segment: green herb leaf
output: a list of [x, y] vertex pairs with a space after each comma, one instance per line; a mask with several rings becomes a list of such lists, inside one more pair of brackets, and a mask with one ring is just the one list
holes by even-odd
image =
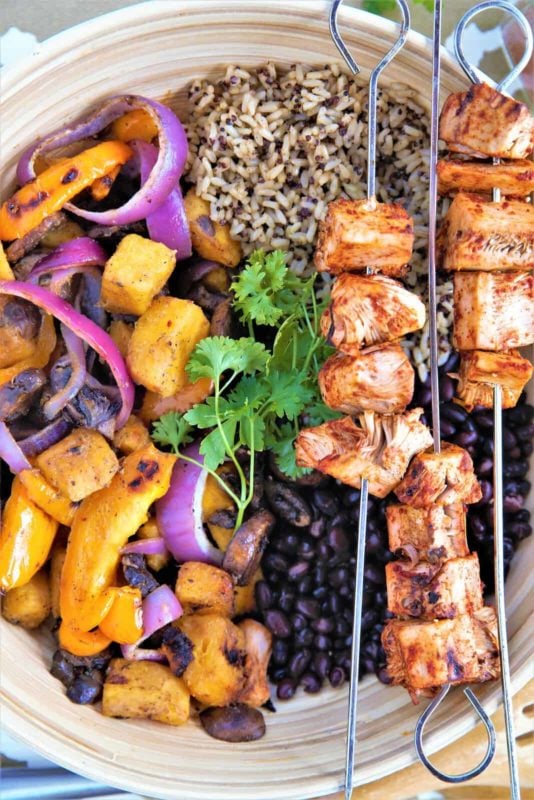
[[268, 386], [269, 408], [280, 418], [286, 417], [290, 420], [294, 420], [302, 413], [306, 406], [313, 399], [313, 392], [306, 384], [306, 376], [301, 373], [291, 372], [280, 372], [276, 371], [270, 373], [266, 381]]
[[234, 339], [222, 336], [204, 338], [195, 348], [188, 362], [186, 369], [191, 380], [195, 381], [202, 377], [218, 379], [227, 371], [231, 371], [237, 374], [250, 374], [264, 369], [268, 358], [268, 354], [264, 345], [251, 338]]
[[215, 470], [225, 462], [229, 456], [228, 450], [225, 443], [225, 440], [230, 443], [234, 442], [236, 433], [237, 421], [234, 417], [221, 423], [221, 430], [218, 426], [202, 440], [199, 451], [204, 457], [204, 462], [206, 467], [211, 470]]
[[385, 14], [394, 10], [397, 8], [396, 0], [364, 0], [362, 7], [363, 9], [372, 13], [380, 15]]
[[285, 423], [278, 428], [277, 434], [277, 438], [268, 442], [268, 445], [275, 455], [275, 461], [280, 470], [286, 474], [290, 478], [295, 479], [312, 471], [306, 468], [298, 467], [296, 463], [294, 442], [295, 438], [295, 431], [294, 426], [289, 423]]
[[164, 415], [153, 424], [152, 437], [155, 442], [162, 445], [171, 447], [175, 453], [178, 453], [180, 447], [189, 443], [194, 439], [191, 433], [191, 427], [186, 419], [175, 410]]

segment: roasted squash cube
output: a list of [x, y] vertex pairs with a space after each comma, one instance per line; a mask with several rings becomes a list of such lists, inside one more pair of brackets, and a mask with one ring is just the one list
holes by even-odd
[[113, 440], [114, 447], [125, 454], [129, 454], [150, 443], [150, 436], [148, 430], [142, 421], [133, 414], [128, 419], [123, 427], [115, 433]]
[[37, 339], [41, 322], [39, 311], [30, 302], [3, 294], [0, 298], [0, 369], [9, 367], [30, 358], [37, 352]]
[[150, 719], [167, 724], [177, 726], [187, 721], [190, 713], [190, 696], [182, 679], [174, 675], [168, 667], [155, 662], [145, 661], [130, 661], [123, 659], [113, 659], [108, 669], [103, 689], [102, 714], [110, 717]]
[[108, 485], [120, 466], [116, 456], [104, 437], [95, 430], [79, 428], [74, 431], [62, 440], [46, 450], [37, 457], [37, 464], [49, 482], [73, 502], [79, 501], [96, 491]]
[[14, 280], [15, 276], [9, 263], [2, 243], [0, 241], [0, 279], [5, 280]]
[[129, 234], [122, 239], [115, 252], [106, 263], [102, 280], [101, 302], [105, 309], [113, 313], [131, 314], [139, 316], [147, 310], [154, 297], [158, 294], [166, 283], [175, 266], [175, 252], [165, 245], [140, 236], [136, 234]]
[[150, 391], [146, 391], [140, 413], [140, 417], [145, 423], [149, 423], [158, 419], [163, 415], [171, 411], [176, 411], [183, 414], [195, 405], [204, 401], [213, 390], [213, 383], [210, 378], [201, 378], [192, 383], [188, 381], [174, 394], [168, 397], [163, 397], [159, 394]]
[[124, 359], [127, 354], [128, 346], [133, 330], [133, 325], [122, 320], [114, 320], [109, 324], [108, 332]]
[[195, 613], [199, 614], [208, 613], [231, 617], [234, 613], [234, 590], [232, 578], [228, 573], [221, 569], [206, 563], [190, 561], [181, 565], [178, 575], [175, 592], [185, 613]]
[[52, 613], [55, 618], [61, 617], [60, 606], [60, 597], [61, 575], [66, 555], [66, 547], [59, 544], [55, 544], [52, 551], [50, 561], [50, 579], [51, 607]]
[[2, 615], [7, 621], [27, 629], [33, 629], [39, 626], [48, 616], [51, 610], [51, 597], [49, 576], [42, 570], [34, 575], [28, 583], [14, 588], [7, 592], [2, 601]]
[[194, 187], [187, 192], [184, 201], [184, 206], [190, 230], [193, 247], [202, 258], [215, 261], [228, 267], [237, 267], [242, 257], [241, 245], [231, 237], [229, 226], [221, 224], [211, 219], [209, 202], [198, 196]]
[[187, 384], [185, 367], [191, 353], [198, 342], [209, 334], [209, 323], [200, 307], [191, 301], [170, 297], [160, 297], [155, 299], [149, 308], [137, 322], [128, 347], [127, 363], [134, 380], [148, 389], [168, 398]]
[[193, 643], [193, 659], [184, 672], [184, 680], [188, 689], [197, 700], [209, 706], [224, 706], [237, 701], [245, 682], [244, 664], [246, 655], [245, 648], [245, 638], [243, 632], [226, 617], [213, 614], [192, 614], [181, 617], [176, 625]]

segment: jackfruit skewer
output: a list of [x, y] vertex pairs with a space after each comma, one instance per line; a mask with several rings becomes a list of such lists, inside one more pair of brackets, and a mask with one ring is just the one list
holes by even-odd
[[525, 386], [532, 377], [534, 370], [532, 363], [521, 355], [516, 349], [505, 352], [493, 352], [480, 350], [462, 351], [459, 374], [451, 376], [458, 378], [457, 395], [457, 401], [469, 411], [478, 406], [493, 408], [493, 393], [495, 384], [500, 384], [502, 395], [502, 407], [506, 409], [516, 405]]
[[467, 556], [469, 552], [466, 536], [466, 521], [465, 506], [462, 501], [448, 506], [434, 504], [422, 509], [404, 504], [391, 504], [386, 509], [386, 516], [390, 550], [396, 555], [404, 560], [408, 559], [413, 566], [421, 560], [434, 564], [444, 560]]
[[419, 452], [412, 460], [402, 480], [394, 491], [400, 502], [418, 508], [423, 508], [436, 504], [448, 506], [455, 503], [473, 503], [479, 501], [482, 496], [481, 488], [475, 475], [472, 459], [467, 451], [454, 444], [443, 442], [439, 453], [433, 452]]
[[496, 163], [476, 161], [468, 161], [457, 158], [444, 158], [437, 163], [438, 188], [440, 195], [455, 195], [459, 192], [463, 192], [490, 195], [494, 187], [498, 187], [503, 195], [511, 197], [527, 197], [534, 189], [534, 163], [526, 159]]

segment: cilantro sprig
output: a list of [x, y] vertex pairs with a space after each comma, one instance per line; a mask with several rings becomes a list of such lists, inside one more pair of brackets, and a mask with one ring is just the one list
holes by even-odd
[[[154, 426], [153, 437], [158, 443], [169, 446], [180, 456], [180, 448], [200, 432], [203, 436], [199, 451], [204, 459], [203, 466], [221, 483], [217, 470], [225, 461], [231, 461], [238, 479], [238, 488], [234, 490], [223, 484], [237, 506], [236, 527], [240, 525], [254, 492], [253, 480], [256, 454], [267, 449], [272, 450], [279, 468], [293, 479], [307, 471], [296, 466], [294, 444], [304, 414], [308, 424], [317, 424], [337, 416], [322, 403], [317, 383], [317, 370], [332, 351], [318, 333], [323, 304], [317, 301], [314, 289], [315, 278], [299, 278], [287, 268], [284, 252], [277, 251], [267, 254], [258, 249], [250, 257], [243, 270], [233, 282], [234, 306], [250, 335], [237, 339], [223, 336], [209, 337], [199, 343], [190, 357], [186, 369], [190, 379], [209, 378], [213, 383], [213, 394], [182, 416], [174, 412], [164, 415]], [[244, 468], [236, 453], [244, 447], [249, 454], [248, 469]], [[273, 342], [269, 350], [259, 336]]]

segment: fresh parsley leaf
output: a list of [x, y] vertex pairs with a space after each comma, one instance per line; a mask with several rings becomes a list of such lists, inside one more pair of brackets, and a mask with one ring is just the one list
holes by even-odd
[[268, 399], [267, 391], [259, 376], [255, 375], [242, 377], [232, 390], [228, 396], [228, 401], [231, 406], [236, 409], [242, 408], [256, 410]]
[[227, 370], [237, 373], [251, 374], [264, 369], [268, 358], [268, 354], [264, 345], [250, 338], [233, 339], [224, 335], [202, 339], [192, 353], [186, 367], [187, 372], [191, 380], [195, 381], [202, 377], [207, 377], [217, 381]]
[[253, 412], [251, 411], [241, 417], [239, 430], [240, 436], [240, 444], [252, 451], [261, 451], [265, 449], [265, 439], [266, 425], [264, 419], [260, 416], [254, 416]]
[[292, 479], [295, 479], [309, 473], [310, 469], [298, 467], [296, 463], [294, 442], [295, 438], [295, 431], [294, 426], [289, 423], [284, 423], [277, 430], [277, 435], [275, 439], [269, 441], [268, 445], [275, 455], [275, 461], [280, 470]]
[[334, 411], [323, 403], [321, 399], [317, 398], [314, 402], [310, 403], [306, 409], [305, 417], [306, 425], [311, 427], [316, 426], [328, 421], [339, 418], [342, 415], [338, 412]]
[[268, 387], [269, 405], [271, 410], [280, 418], [286, 417], [290, 420], [296, 419], [303, 411], [313, 397], [313, 392], [306, 384], [306, 376], [297, 372], [282, 372], [274, 371], [265, 379]]
[[152, 437], [155, 442], [162, 445], [171, 447], [175, 453], [178, 453], [180, 447], [189, 443], [193, 440], [191, 433], [191, 427], [187, 421], [182, 415], [175, 411], [172, 411], [164, 415], [154, 423], [152, 431]]
[[215, 470], [225, 462], [230, 455], [224, 439], [232, 445], [235, 440], [237, 421], [234, 417], [223, 422], [221, 426], [224, 436], [222, 436], [219, 427], [216, 428], [203, 438], [199, 450], [200, 454], [204, 456], [204, 463], [207, 468], [211, 470]]

